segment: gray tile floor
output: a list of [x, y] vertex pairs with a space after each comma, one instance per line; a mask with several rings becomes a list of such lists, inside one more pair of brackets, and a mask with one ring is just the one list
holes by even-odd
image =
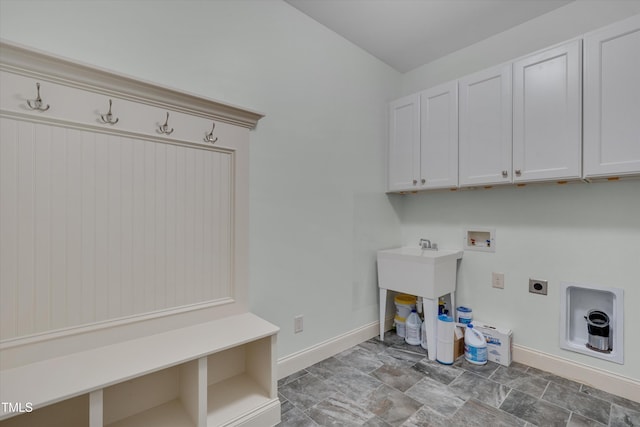
[[472, 365], [460, 357], [451, 367], [430, 361], [421, 347], [408, 345], [394, 333], [387, 333], [384, 343], [374, 338], [280, 380], [278, 386], [282, 407], [282, 426], [516, 426], [640, 426], [640, 404], [522, 364], [513, 363], [509, 368], [490, 362], [482, 366]]

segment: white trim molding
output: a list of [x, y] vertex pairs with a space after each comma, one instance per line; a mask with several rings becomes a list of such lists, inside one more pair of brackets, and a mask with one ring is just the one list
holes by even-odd
[[518, 345], [513, 345], [513, 360], [554, 374], [566, 378], [573, 380], [604, 391], [622, 397], [638, 402], [640, 402], [640, 381], [586, 365], [570, 360], [522, 346]]
[[247, 128], [254, 129], [264, 114], [190, 93], [145, 81], [118, 73], [46, 53], [5, 40], [0, 38], [0, 70], [64, 85], [92, 92], [120, 98], [141, 104], [145, 104], [182, 113], [193, 116], [211, 119]]
[[[279, 359], [277, 362], [277, 378], [281, 379], [296, 372], [337, 354], [347, 349], [379, 335], [379, 321], [375, 321], [345, 333]], [[393, 317], [388, 317], [385, 321], [385, 330], [390, 330], [393, 323]]]

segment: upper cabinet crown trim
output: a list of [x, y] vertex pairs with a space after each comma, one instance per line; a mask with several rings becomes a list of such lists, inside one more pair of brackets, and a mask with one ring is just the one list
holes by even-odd
[[141, 80], [111, 71], [73, 61], [29, 48], [0, 39], [0, 70], [45, 80], [154, 106], [231, 124], [250, 129], [254, 129], [264, 114], [229, 104]]

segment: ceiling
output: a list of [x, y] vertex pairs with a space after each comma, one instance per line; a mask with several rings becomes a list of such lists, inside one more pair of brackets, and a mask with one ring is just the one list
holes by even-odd
[[572, 0], [365, 0], [284, 0], [289, 4], [373, 55], [400, 72], [406, 72], [422, 65], [570, 3]]

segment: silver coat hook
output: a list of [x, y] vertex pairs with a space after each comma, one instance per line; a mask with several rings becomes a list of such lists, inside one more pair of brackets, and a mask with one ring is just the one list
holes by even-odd
[[213, 125], [211, 131], [205, 134], [204, 140], [205, 142], [214, 143], [218, 140], [218, 137], [213, 138], [213, 134], [215, 127], [215, 122], [213, 122]]
[[114, 125], [115, 124], [119, 121], [119, 118], [115, 118], [115, 120], [113, 120], [112, 109], [112, 101], [113, 100], [109, 99], [109, 109], [107, 114], [101, 115], [100, 116], [103, 123]]
[[27, 100], [28, 107], [33, 110], [43, 111], [47, 111], [50, 107], [48, 103], [45, 108], [43, 105], [43, 102], [40, 95], [40, 83], [36, 83], [37, 93], [37, 98], [33, 100]]
[[169, 131], [168, 123], [169, 113], [168, 111], [166, 115], [166, 120], [164, 124], [160, 126], [159, 127], [159, 131], [161, 134], [170, 135], [174, 130], [172, 127]]

